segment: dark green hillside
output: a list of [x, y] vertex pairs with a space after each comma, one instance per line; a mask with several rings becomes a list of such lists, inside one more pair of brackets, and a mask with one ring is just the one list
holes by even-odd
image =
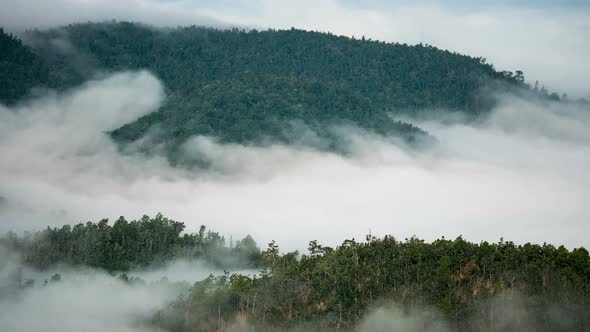
[[[390, 236], [379, 239], [369, 235], [365, 241], [346, 240], [335, 248], [323, 246], [316, 241], [309, 241], [309, 252], [282, 252], [273, 240], [263, 252], [251, 236], [227, 243], [221, 235], [202, 226], [197, 233], [183, 233], [185, 224], [158, 215], [152, 218], [146, 216], [138, 220], [129, 221], [121, 217], [112, 224], [105, 220], [43, 230], [18, 236], [12, 233], [0, 238], [0, 247], [8, 248], [22, 255], [25, 265], [41, 269], [58, 268], [64, 264], [102, 268], [114, 274], [157, 264], [165, 264], [180, 258], [186, 260], [201, 260], [225, 268], [253, 268], [260, 272], [256, 276], [236, 274], [189, 281], [195, 282], [189, 291], [154, 314], [150, 322], [164, 331], [222, 331], [224, 325], [247, 323], [252, 330], [271, 331], [280, 330], [364, 330], [359, 324], [376, 308], [384, 304], [394, 303], [418, 310], [429, 308], [440, 313], [438, 320], [446, 322], [449, 331], [590, 331], [590, 256], [585, 248], [569, 250], [562, 246], [530, 244], [518, 245], [510, 241], [471, 243], [460, 237], [454, 240], [439, 239], [429, 243], [413, 237], [400, 242]], [[31, 281], [17, 279], [15, 284], [25, 287], [34, 287]], [[431, 322], [427, 320], [423, 329], [409, 329], [435, 331], [440, 329], [426, 329]], [[123, 274], [122, 278], [130, 282], [140, 282]]]
[[[364, 95], [343, 84], [331, 82], [321, 83], [315, 80], [301, 80], [272, 76], [266, 76], [247, 80], [233, 79], [197, 82], [186, 96], [178, 96], [159, 111], [146, 116], [113, 132], [113, 137], [122, 142], [133, 141], [140, 138], [154, 123], [166, 128], [166, 138], [172, 146], [176, 146], [196, 133], [219, 137], [225, 142], [235, 141], [242, 142], [260, 141], [268, 138], [274, 141], [289, 142], [299, 139], [303, 130], [313, 130], [317, 135], [317, 147], [328, 149], [338, 149], [337, 139], [325, 125], [342, 124], [356, 124], [382, 134], [392, 132], [403, 135], [411, 143], [426, 133], [411, 124], [391, 120], [385, 112], [373, 112], [374, 103]], [[295, 119], [305, 121], [304, 127], [300, 122], [289, 121]]]
[[[191, 27], [163, 30], [132, 23], [90, 23], [73, 25], [54, 30], [29, 32], [27, 38], [32, 41], [36, 52], [47, 61], [50, 71], [50, 85], [60, 89], [80, 83], [96, 70], [113, 71], [135, 69], [148, 69], [157, 75], [166, 86], [169, 99], [161, 110], [114, 131], [112, 136], [121, 141], [132, 141], [142, 136], [154, 125], [159, 125], [160, 139], [177, 148], [187, 137], [197, 134], [214, 135], [223, 141], [250, 142], [269, 138], [289, 141], [285, 128], [290, 120], [300, 120], [319, 133], [324, 133], [323, 125], [344, 122], [383, 134], [393, 133], [412, 140], [424, 134], [419, 128], [391, 120], [387, 114], [392, 111], [408, 114], [425, 109], [442, 108], [478, 114], [490, 108], [490, 98], [482, 98], [482, 91], [501, 82], [514, 86], [525, 86], [522, 74], [500, 73], [482, 59], [457, 54], [422, 45], [413, 46], [347, 38], [328, 34], [298, 30], [268, 31], [219, 30], [199, 27]], [[64, 42], [69, 48], [64, 51]]]
[[14, 36], [6, 33], [0, 27], [0, 103], [12, 103], [16, 101], [27, 94], [33, 87], [45, 85], [47, 81], [47, 69], [40, 58], [31, 52], [30, 48], [23, 45], [21, 41]]
[[[273, 240], [262, 254], [263, 272], [257, 277], [238, 275], [211, 277], [194, 284], [190, 292], [154, 315], [152, 323], [168, 331], [208, 331], [223, 330], [224, 324], [241, 326], [257, 331], [539, 331], [589, 331], [590, 260], [587, 249], [579, 248], [570, 251], [562, 246], [529, 244], [517, 245], [511, 242], [487, 243], [471, 243], [459, 237], [453, 241], [440, 239], [430, 243], [414, 238], [398, 241], [391, 237], [380, 239], [369, 237], [367, 242], [346, 240], [336, 248], [325, 247], [312, 240], [309, 245], [309, 253], [301, 255], [297, 252], [279, 254], [279, 248]], [[405, 328], [404, 316], [395, 315], [392, 310], [384, 313], [389, 319], [366, 329], [362, 324], [374, 309], [394, 302], [411, 316], [412, 310], [428, 312], [435, 309], [441, 316], [427, 315]], [[441, 329], [441, 321], [447, 327]]]
[[160, 214], [152, 218], [145, 216], [138, 220], [126, 220], [123, 216], [110, 224], [107, 218], [96, 222], [79, 223], [75, 225], [65, 225], [60, 228], [49, 228], [35, 232], [26, 232], [22, 238], [13, 233], [0, 237], [0, 248], [5, 247], [20, 253], [24, 263], [37, 269], [44, 270], [63, 263], [74, 266], [87, 266], [99, 268], [109, 271], [126, 271], [130, 269], [168, 263], [178, 258], [199, 259], [223, 268], [258, 267], [262, 255], [251, 237], [247, 235], [242, 241], [234, 241], [227, 246], [224, 237], [201, 226], [197, 233], [182, 233], [185, 228], [184, 223], [169, 219]]

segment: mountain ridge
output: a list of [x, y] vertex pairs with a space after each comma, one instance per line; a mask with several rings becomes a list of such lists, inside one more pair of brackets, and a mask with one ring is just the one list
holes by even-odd
[[74, 24], [55, 29], [27, 31], [23, 36], [36, 56], [43, 60], [47, 72], [46, 87], [60, 90], [75, 86], [93, 77], [98, 71], [107, 73], [125, 70], [149, 70], [163, 82], [168, 96], [164, 105], [158, 110], [112, 131], [112, 138], [123, 145], [137, 141], [157, 126], [161, 133], [152, 139], [154, 144], [164, 144], [173, 156], [191, 136], [202, 135], [217, 137], [221, 142], [258, 143], [264, 138], [289, 144], [293, 140], [285, 132], [285, 124], [299, 120], [326, 140], [329, 149], [339, 144], [325, 128], [336, 123], [345, 123], [382, 135], [394, 135], [412, 144], [428, 136], [426, 132], [410, 124], [392, 119], [391, 115], [415, 116], [426, 110], [453, 111], [476, 117], [490, 110], [496, 102], [488, 90], [531, 88], [525, 82], [523, 72], [499, 72], [484, 59], [454, 53], [428, 45], [410, 45], [336, 36], [332, 34], [293, 29], [285, 30], [223, 30], [197, 26], [160, 29], [128, 22]]

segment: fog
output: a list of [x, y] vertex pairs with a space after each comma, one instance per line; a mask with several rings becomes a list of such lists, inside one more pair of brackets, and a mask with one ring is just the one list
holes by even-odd
[[190, 25], [205, 25], [222, 27], [230, 25], [192, 10], [180, 1], [134, 0], [58, 0], [54, 1], [38, 0], [0, 0], [0, 23], [10, 30], [19, 31], [36, 28], [42, 29], [79, 22], [111, 20], [128, 20], [139, 21], [161, 26]]
[[[73, 268], [62, 265], [43, 272], [21, 265], [19, 257], [0, 247], [0, 320], [3, 331], [121, 331], [152, 331], [147, 322], [157, 310], [162, 308], [188, 289], [189, 283], [172, 283], [172, 281], [149, 280], [130, 284], [117, 277], [93, 268]], [[184, 280], [192, 282], [205, 278], [209, 273], [222, 274], [212, 269], [206, 270], [202, 264], [192, 264], [193, 275], [185, 275]], [[19, 289], [19, 280], [34, 280], [34, 285]], [[160, 272], [176, 276], [174, 267], [170, 266]], [[47, 282], [56, 273], [60, 274], [61, 280]], [[188, 264], [180, 273], [189, 271]], [[158, 274], [155, 270], [150, 273]]]
[[[516, 292], [507, 291], [485, 299], [472, 303], [474, 309], [462, 324], [462, 330], [476, 331], [573, 331], [580, 326], [578, 322], [587, 310], [583, 305], [570, 305], [551, 303], [539, 303], [529, 297]], [[359, 322], [357, 330], [378, 332], [393, 331], [405, 331], [410, 332], [417, 331], [455, 331], [459, 329], [447, 320], [442, 312], [434, 307], [423, 304], [415, 300], [410, 304], [391, 303], [379, 306], [371, 311]]]
[[485, 121], [469, 124], [459, 121], [414, 121], [438, 139], [439, 143], [426, 150], [407, 149], [390, 139], [352, 128], [332, 128], [346, 139], [349, 153], [345, 156], [296, 145], [251, 146], [234, 144], [220, 144], [210, 137], [194, 137], [184, 147], [185, 153], [207, 159], [212, 165], [209, 170], [193, 171], [170, 167], [165, 157], [148, 157], [135, 153], [121, 153], [105, 133], [144, 114], [154, 111], [163, 101], [163, 86], [152, 74], [142, 71], [121, 73], [97, 79], [65, 93], [46, 93], [18, 106], [0, 109], [0, 231], [22, 231], [123, 215], [129, 219], [162, 212], [166, 216], [187, 223], [187, 231], [196, 231], [201, 224], [235, 240], [250, 233], [262, 248], [274, 238], [283, 250], [306, 250], [308, 241], [315, 239], [324, 244], [336, 245], [346, 238], [363, 239], [368, 232], [378, 236], [391, 234], [400, 239], [414, 235], [431, 241], [442, 236], [452, 238], [461, 235], [472, 241], [498, 241], [501, 237], [520, 243], [527, 242], [563, 244], [569, 247], [588, 246], [589, 215], [585, 198], [590, 196], [590, 154], [589, 113], [572, 104], [533, 102], [517, 96], [500, 96], [500, 104]]
[[[157, 266], [140, 269], [132, 270], [127, 273], [129, 277], [136, 277], [147, 282], [155, 282], [164, 279], [173, 282], [179, 282], [188, 281], [193, 282], [202, 280], [212, 275], [223, 275], [226, 271], [200, 260], [176, 259], [162, 266]], [[236, 273], [243, 275], [250, 276], [258, 275], [260, 271], [259, 270], [235, 269], [227, 272]]]
[[369, 313], [358, 325], [357, 331], [370, 331], [377, 332], [396, 331], [417, 332], [422, 331], [426, 332], [445, 331], [451, 331], [448, 325], [445, 321], [442, 314], [435, 309], [424, 306], [405, 307], [401, 305], [392, 304], [377, 308]]

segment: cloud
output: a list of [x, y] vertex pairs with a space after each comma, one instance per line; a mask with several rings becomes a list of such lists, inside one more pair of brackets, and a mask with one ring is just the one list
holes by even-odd
[[[226, 272], [198, 260], [177, 260], [156, 268], [132, 270], [127, 273], [130, 282], [124, 282], [122, 276], [112, 275], [102, 270], [89, 267], [59, 265], [47, 270], [37, 270], [22, 263], [21, 257], [0, 244], [0, 319], [2, 330], [8, 332], [27, 331], [57, 331], [61, 332], [88, 331], [114, 331], [118, 332], [139, 331], [161, 331], [149, 324], [155, 317], [155, 313], [181, 297], [190, 294], [190, 284], [204, 279], [211, 275], [221, 276]], [[245, 275], [256, 273], [256, 271], [242, 270], [237, 272]], [[60, 277], [58, 282], [52, 280], [57, 273]]]
[[493, 296], [479, 298], [476, 302], [469, 303], [472, 309], [459, 321], [453, 321], [436, 308], [422, 303], [415, 298], [406, 299], [406, 303], [392, 303], [369, 310], [368, 314], [360, 321], [357, 330], [378, 332], [383, 331], [448, 331], [463, 330], [498, 331], [574, 330], [588, 308], [584, 305], [559, 302], [543, 302], [514, 290], [505, 290]]
[[378, 308], [368, 313], [361, 321], [356, 329], [358, 331], [370, 331], [377, 332], [396, 331], [415, 332], [422, 331], [426, 332], [443, 331], [451, 331], [442, 314], [435, 309], [422, 306], [419, 309], [415, 307], [414, 308], [404, 307], [400, 305], [390, 305]]
[[175, 298], [158, 290], [142, 286], [130, 287], [115, 279], [107, 280], [107, 275], [102, 278], [92, 280], [64, 281], [44, 288], [28, 290], [19, 300], [0, 300], [0, 318], [4, 331], [92, 331], [103, 331], [107, 329], [111, 331], [150, 331], [135, 321], [146, 317], [165, 303], [165, 299], [170, 300]]
[[[129, 284], [102, 271], [89, 268], [83, 269], [75, 269], [64, 266], [48, 271], [37, 271], [21, 265], [17, 256], [0, 246], [0, 320], [3, 331], [58, 331], [62, 332], [77, 331], [157, 331], [147, 325], [147, 320], [152, 318], [153, 313], [175, 299], [189, 288], [189, 283], [172, 283], [159, 281]], [[34, 280], [33, 286], [25, 288], [18, 288], [23, 280]], [[58, 272], [62, 281], [43, 284]], [[212, 271], [200, 270], [194, 266], [193, 271], [202, 275]], [[173, 266], [165, 270], [172, 275], [178, 275]], [[198, 281], [192, 276], [185, 276], [187, 281]]]
[[202, 14], [197, 10], [180, 1], [134, 0], [57, 0], [53, 1], [39, 0], [0, 0], [0, 22], [4, 27], [14, 31], [21, 31], [27, 29], [37, 28], [41, 29], [75, 23], [94, 21], [126, 20], [142, 22], [158, 26], [195, 25], [205, 25], [219, 27], [229, 26], [227, 24]]
[[[226, 270], [212, 266], [205, 261], [197, 260], [190, 260], [179, 259], [169, 262], [165, 265], [161, 266], [130, 271], [127, 273], [129, 277], [137, 277], [147, 282], [155, 282], [163, 279], [164, 278], [171, 282], [182, 282], [186, 281], [193, 282], [200, 281], [212, 275], [223, 275]], [[249, 270], [244, 269], [240, 270], [231, 270], [231, 273], [235, 273], [252, 276], [258, 274], [260, 270]]]
[[489, 118], [475, 125], [456, 122], [444, 125], [439, 121], [423, 121], [417, 124], [439, 138], [439, 144], [430, 149], [419, 151], [404, 148], [389, 139], [351, 128], [338, 128], [348, 143], [349, 156], [317, 151], [309, 147], [280, 145], [252, 146], [219, 143], [208, 137], [194, 137], [185, 146], [186, 154], [208, 159], [212, 167], [205, 171], [192, 171], [170, 167], [166, 159], [156, 156], [148, 158], [140, 154], [122, 154], [104, 132], [156, 109], [163, 99], [162, 85], [147, 72], [127, 72], [96, 80], [62, 94], [50, 94], [13, 108], [0, 110], [0, 194], [3, 198], [0, 208], [0, 231], [38, 229], [46, 226], [124, 216], [134, 218], [159, 212], [186, 223], [188, 231], [196, 231], [201, 224], [234, 238], [240, 238], [249, 233], [263, 246], [274, 239], [285, 249], [305, 250], [308, 241], [316, 239], [325, 244], [336, 245], [346, 238], [363, 239], [368, 232], [378, 235], [392, 234], [400, 239], [414, 235], [430, 240], [444, 236], [452, 238], [462, 234], [471, 241], [507, 239], [522, 242], [565, 244], [570, 247], [588, 246], [589, 215], [585, 198], [590, 195], [590, 179], [587, 173], [590, 163], [589, 112], [573, 105], [530, 101], [518, 96], [501, 96], [502, 101]]

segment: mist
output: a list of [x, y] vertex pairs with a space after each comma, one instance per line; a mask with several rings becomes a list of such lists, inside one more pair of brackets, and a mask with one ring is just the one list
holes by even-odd
[[[162, 266], [156, 266], [132, 270], [127, 273], [129, 277], [136, 277], [147, 282], [155, 282], [163, 279], [172, 282], [183, 282], [188, 281], [193, 282], [202, 280], [212, 275], [223, 275], [226, 270], [213, 266], [205, 261], [199, 260], [176, 259]], [[249, 276], [257, 275], [260, 271], [252, 269], [231, 269], [226, 271], [228, 272]]]
[[[64, 265], [54, 267], [48, 270], [39, 271], [22, 264], [19, 255], [8, 251], [0, 245], [0, 319], [3, 331], [156, 331], [157, 329], [150, 327], [149, 322], [155, 312], [187, 291], [191, 283], [205, 278], [211, 274], [219, 275], [224, 273], [198, 262], [177, 264], [173, 262], [167, 267], [144, 272], [143, 276], [167, 275], [171, 278], [133, 280], [128, 283], [118, 276], [111, 275], [101, 270], [88, 267], [71, 267]], [[137, 277], [138, 271], [130, 271], [128, 275]], [[26, 287], [22, 287], [23, 280], [31, 283]], [[181, 275], [182, 279], [172, 280]], [[56, 275], [60, 276], [55, 280]]]
[[588, 246], [589, 216], [585, 200], [590, 194], [590, 157], [589, 112], [572, 103], [537, 102], [518, 95], [501, 95], [499, 104], [489, 117], [479, 122], [421, 120], [413, 122], [437, 138], [439, 143], [425, 150], [406, 148], [394, 139], [375, 135], [356, 128], [333, 127], [346, 140], [348, 153], [344, 155], [321, 151], [307, 145], [255, 145], [221, 144], [212, 137], [194, 137], [184, 145], [185, 154], [205, 158], [211, 165], [209, 169], [197, 171], [171, 167], [166, 158], [156, 155], [150, 157], [131, 151], [121, 152], [105, 133], [156, 109], [164, 102], [163, 86], [152, 74], [142, 71], [120, 73], [96, 79], [64, 93], [47, 92], [13, 107], [1, 106], [0, 114], [0, 231], [21, 231], [105, 218], [135, 218], [160, 212], [187, 225], [186, 231], [195, 232], [201, 224], [236, 240], [250, 233], [261, 247], [275, 239], [283, 250], [305, 250], [309, 241], [315, 239], [326, 245], [336, 245], [346, 238], [363, 239], [367, 233], [379, 236], [390, 234], [402, 239], [414, 235], [427, 240], [461, 235], [472, 241], [498, 241], [501, 237], [519, 243], [548, 241], [570, 247]]
[[226, 27], [230, 25], [192, 10], [180, 1], [128, 0], [119, 1], [113, 0], [89, 0], [85, 1], [73, 0], [44, 1], [34, 0], [0, 0], [0, 6], [4, 9], [0, 15], [0, 20], [5, 27], [11, 30], [18, 31], [35, 28], [42, 29], [78, 22], [114, 20], [128, 20], [139, 21], [161, 26], [190, 25], [204, 25], [220, 27]]
[[[506, 292], [489, 298], [481, 299], [473, 304], [474, 310], [461, 326], [466, 331], [572, 331], [579, 327], [578, 322], [588, 309], [581, 305], [569, 305], [553, 303], [539, 303], [533, 299], [517, 292]], [[457, 331], [460, 327], [455, 325], [438, 309], [422, 303], [414, 298], [412, 303], [390, 303], [379, 306], [370, 311], [361, 321], [356, 330], [380, 332], [391, 331], [429, 331]], [[543, 316], [543, 321], [538, 320]]]

